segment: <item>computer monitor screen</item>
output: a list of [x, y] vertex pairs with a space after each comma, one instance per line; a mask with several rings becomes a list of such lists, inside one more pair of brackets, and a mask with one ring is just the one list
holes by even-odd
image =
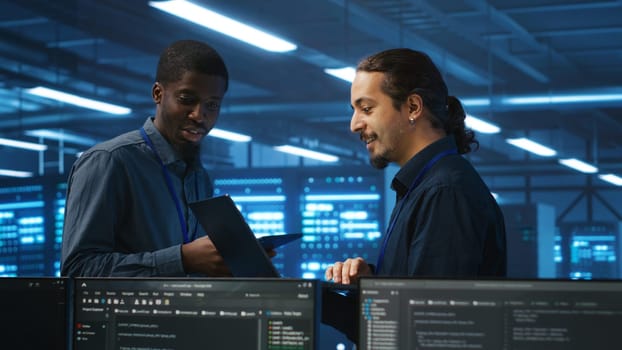
[[2, 277], [0, 281], [0, 338], [4, 348], [19, 349], [51, 349], [66, 350], [68, 343], [68, 292], [67, 279], [63, 278], [29, 277]]
[[367, 278], [360, 281], [359, 323], [359, 349], [496, 349], [563, 350], [608, 348], [619, 342], [619, 326], [622, 322], [622, 281], [520, 280], [444, 280]]
[[317, 281], [296, 279], [115, 279], [80, 278], [75, 281], [75, 296], [73, 337], [75, 350], [88, 349], [308, 349], [314, 349], [318, 323]]

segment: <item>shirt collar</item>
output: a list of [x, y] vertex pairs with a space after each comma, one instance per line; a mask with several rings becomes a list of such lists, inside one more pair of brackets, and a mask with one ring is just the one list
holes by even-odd
[[428, 162], [438, 154], [449, 149], [456, 148], [455, 140], [453, 135], [448, 135], [438, 140], [427, 146], [410, 159], [396, 174], [391, 183], [391, 188], [395, 191], [398, 198], [402, 198], [407, 192], [411, 184], [417, 176], [423, 169]]
[[146, 133], [151, 140], [151, 141], [163, 163], [166, 165], [179, 161], [183, 161], [167, 140], [165, 139], [158, 129], [154, 126], [154, 117], [148, 117], [143, 126]]

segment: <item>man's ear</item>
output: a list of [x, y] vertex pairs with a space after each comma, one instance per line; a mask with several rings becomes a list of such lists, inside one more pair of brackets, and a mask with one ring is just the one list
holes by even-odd
[[421, 113], [423, 109], [423, 101], [421, 97], [418, 94], [414, 94], [414, 93], [409, 96], [407, 101], [409, 112], [410, 115], [415, 117], [421, 114]]
[[161, 102], [163, 94], [163, 89], [162, 85], [158, 82], [155, 82], [152, 88], [152, 98], [155, 103], [158, 104]]

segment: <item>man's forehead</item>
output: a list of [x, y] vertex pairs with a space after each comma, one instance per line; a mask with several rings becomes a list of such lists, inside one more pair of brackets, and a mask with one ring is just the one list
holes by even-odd
[[382, 89], [382, 84], [384, 80], [384, 74], [377, 72], [358, 72], [351, 86], [351, 97], [352, 103], [357, 105], [361, 103], [377, 101], [384, 92]]
[[221, 77], [214, 75], [188, 75], [190, 76], [185, 76], [180, 80], [167, 84], [170, 89], [177, 92], [185, 92], [199, 94], [206, 94], [223, 97], [225, 93], [225, 80]]

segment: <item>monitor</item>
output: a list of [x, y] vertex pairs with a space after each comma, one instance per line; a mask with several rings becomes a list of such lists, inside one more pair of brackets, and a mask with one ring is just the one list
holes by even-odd
[[622, 323], [622, 281], [522, 280], [458, 280], [362, 278], [360, 282], [359, 319], [359, 349], [493, 349], [568, 350], [608, 348], [619, 342], [617, 331]]
[[68, 279], [64, 278], [32, 277], [1, 277], [0, 282], [0, 338], [4, 348], [21, 349], [42, 349], [63, 350], [68, 349], [68, 337], [69, 293]]
[[319, 318], [317, 281], [297, 279], [235, 279], [231, 278], [205, 279], [152, 278], [148, 279], [98, 278], [77, 278], [74, 284], [75, 292], [73, 342], [75, 350], [96, 349], [314, 349]]

